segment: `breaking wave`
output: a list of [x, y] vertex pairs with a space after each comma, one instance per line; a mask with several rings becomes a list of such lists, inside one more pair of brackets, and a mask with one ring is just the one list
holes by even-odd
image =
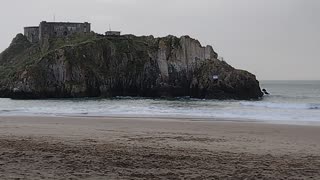
[[281, 109], [303, 109], [316, 110], [320, 109], [320, 104], [306, 103], [286, 103], [268, 102], [241, 102], [240, 104], [243, 106], [248, 106], [264, 108]]

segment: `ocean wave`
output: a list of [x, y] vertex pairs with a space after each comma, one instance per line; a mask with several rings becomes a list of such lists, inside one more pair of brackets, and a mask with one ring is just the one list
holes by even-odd
[[281, 109], [297, 109], [314, 110], [320, 110], [320, 104], [304, 103], [284, 103], [266, 102], [240, 102], [240, 105], [245, 106], [260, 107], [264, 108]]
[[0, 114], [5, 113], [18, 112], [19, 112], [19, 110], [11, 109], [13, 110], [6, 109], [2, 109], [1, 111], [0, 109]]
[[0, 110], [0, 113], [4, 113], [11, 112], [10, 110]]
[[266, 95], [262, 98], [266, 100], [278, 99], [282, 99], [284, 101], [295, 99], [295, 100], [299, 99], [300, 100], [309, 100], [311, 101], [316, 99], [318, 101], [320, 100], [320, 96], [318, 95], [298, 95], [293, 94], [289, 95]]
[[320, 109], [320, 104], [310, 104], [309, 109]]

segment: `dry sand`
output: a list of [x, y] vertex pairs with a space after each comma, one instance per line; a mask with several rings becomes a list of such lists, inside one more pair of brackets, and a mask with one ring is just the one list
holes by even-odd
[[213, 122], [188, 119], [109, 117], [98, 118], [90, 117], [0, 117], [0, 179], [320, 179], [320, 126], [307, 126], [264, 124], [253, 122], [241, 122], [221, 121]]

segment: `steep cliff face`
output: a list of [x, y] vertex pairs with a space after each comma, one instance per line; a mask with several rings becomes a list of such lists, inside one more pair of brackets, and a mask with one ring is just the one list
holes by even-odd
[[[221, 99], [231, 98], [236, 99], [256, 99], [262, 96], [258, 82], [255, 76], [245, 71], [235, 69], [226, 63], [217, 59], [217, 54], [210, 46], [202, 47], [198, 41], [187, 36], [180, 37], [168, 36], [163, 38], [126, 36], [118, 37], [96, 37], [71, 43], [62, 42], [59, 47], [57, 41], [51, 42], [52, 49], [43, 54], [38, 46], [25, 43], [25, 37], [18, 35], [7, 50], [0, 55], [0, 68], [7, 69], [10, 65], [11, 69], [10, 73], [1, 74], [0, 89], [2, 97], [23, 98], [51, 98], [74, 97], [95, 97], [100, 96], [104, 97], [125, 96], [160, 97], [167, 97], [188, 96], [196, 98]], [[19, 49], [14, 56], [7, 56], [12, 49]], [[26, 44], [24, 48], [17, 48], [17, 44]], [[15, 68], [16, 63], [20, 65]]]

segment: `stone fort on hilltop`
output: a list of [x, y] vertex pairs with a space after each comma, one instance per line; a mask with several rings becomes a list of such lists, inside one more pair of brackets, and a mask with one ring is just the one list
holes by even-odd
[[60, 22], [50, 22], [42, 21], [39, 26], [27, 27], [24, 28], [24, 34], [30, 42], [35, 43], [36, 43], [42, 40], [42, 39], [54, 37], [66, 37], [76, 33], [81, 34], [91, 33], [91, 24], [87, 22], [81, 23]]
[[[64, 22], [50, 22], [42, 21], [39, 26], [36, 26], [24, 27], [24, 34], [31, 43], [35, 43], [42, 42], [49, 39], [50, 38], [56, 38], [67, 37], [74, 34], [87, 34], [91, 32], [91, 24], [87, 22], [82, 23]], [[119, 31], [111, 31], [111, 29], [104, 34], [107, 36], [120, 36], [121, 32]]]

